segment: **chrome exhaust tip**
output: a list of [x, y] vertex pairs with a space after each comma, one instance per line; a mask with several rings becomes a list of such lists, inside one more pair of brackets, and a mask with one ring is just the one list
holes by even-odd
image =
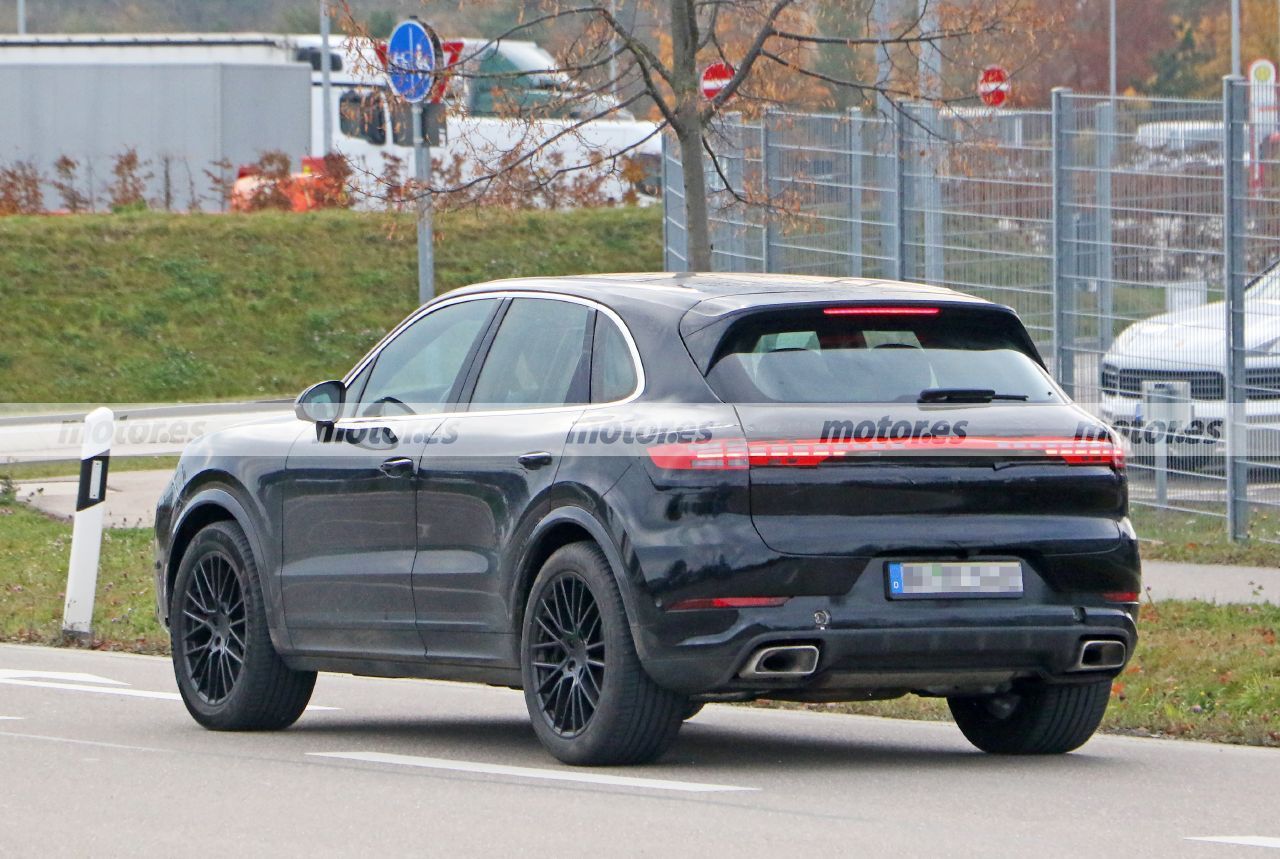
[[1123, 667], [1127, 653], [1125, 644], [1121, 642], [1112, 640], [1088, 640], [1082, 643], [1077, 661], [1071, 670], [1078, 671], [1106, 670]]
[[818, 663], [819, 649], [814, 645], [775, 645], [760, 648], [753, 652], [739, 673], [739, 677], [746, 679], [792, 678], [805, 677], [815, 672]]

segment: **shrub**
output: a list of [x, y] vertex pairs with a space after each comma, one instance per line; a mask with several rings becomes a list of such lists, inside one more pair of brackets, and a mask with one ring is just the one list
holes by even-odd
[[135, 148], [130, 147], [115, 157], [112, 172], [114, 178], [108, 189], [110, 208], [114, 212], [145, 210], [147, 206], [144, 194], [147, 181], [153, 174], [141, 172], [148, 162], [140, 160]]
[[43, 196], [41, 188], [42, 176], [34, 164], [28, 161], [17, 161], [10, 166], [0, 167], [0, 215], [37, 214], [43, 211]]

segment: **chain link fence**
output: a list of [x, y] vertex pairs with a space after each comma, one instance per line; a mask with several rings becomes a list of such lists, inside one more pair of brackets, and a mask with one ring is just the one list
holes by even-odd
[[[1280, 541], [1280, 143], [1276, 91], [1228, 78], [1221, 101], [1115, 98], [1054, 91], [1051, 110], [953, 109], [907, 103], [877, 113], [813, 114], [773, 111], [754, 121], [726, 115], [714, 129], [707, 168], [713, 270], [899, 279], [943, 285], [1017, 309], [1056, 377], [1077, 402], [1117, 428], [1129, 441], [1133, 504], [1173, 517], [1217, 517], [1232, 536]], [[664, 159], [666, 264], [673, 271], [689, 267], [679, 157], [669, 141]]]

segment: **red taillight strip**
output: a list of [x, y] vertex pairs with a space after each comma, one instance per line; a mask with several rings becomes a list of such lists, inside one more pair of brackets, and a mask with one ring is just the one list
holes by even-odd
[[1104, 465], [1119, 471], [1125, 467], [1123, 446], [1107, 440], [1087, 440], [1053, 437], [1028, 437], [940, 436], [924, 438], [830, 441], [802, 440], [752, 441], [737, 439], [707, 442], [674, 443], [649, 446], [647, 452], [654, 465], [667, 470], [738, 470], [750, 467], [780, 466], [811, 467], [831, 459], [871, 454], [890, 455], [911, 455], [924, 453], [953, 452], [963, 455], [995, 455], [1013, 453], [1058, 458], [1071, 465]]
[[937, 307], [907, 306], [850, 306], [848, 307], [832, 307], [824, 308], [823, 314], [834, 316], [857, 316], [866, 315], [889, 316], [930, 316], [937, 315], [941, 310]]
[[708, 442], [672, 443], [649, 446], [646, 450], [650, 458], [658, 467], [668, 470], [739, 470], [748, 468], [748, 448], [745, 440], [729, 440]]
[[674, 611], [710, 609], [728, 609], [768, 607], [776, 607], [784, 604], [791, 598], [787, 597], [716, 597], [714, 598], [696, 598], [677, 601], [667, 606], [667, 610]]
[[1106, 592], [1102, 594], [1103, 598], [1108, 602], [1125, 603], [1135, 603], [1139, 601], [1139, 592], [1117, 592]]

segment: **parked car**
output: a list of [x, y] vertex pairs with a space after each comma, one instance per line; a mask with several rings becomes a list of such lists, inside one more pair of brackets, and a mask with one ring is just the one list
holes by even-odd
[[1110, 432], [1059, 390], [1013, 310], [949, 290], [907, 283], [791, 276], [636, 274], [499, 281], [457, 290], [422, 306], [338, 381], [320, 382], [298, 397], [295, 416], [219, 431], [190, 444], [158, 506], [156, 588], [182, 698], [198, 723], [219, 730], [284, 728], [302, 715], [319, 670], [470, 681], [522, 688], [535, 732], [554, 756], [573, 764], [635, 764], [657, 758], [703, 701], [834, 701], [918, 695], [945, 697], [964, 736], [991, 753], [1062, 753], [1087, 741], [1104, 715], [1113, 678], [1134, 652], [1140, 575], [1136, 540], [1129, 522], [1122, 450]]
[[[1161, 314], [1132, 324], [1118, 336], [1100, 364], [1100, 416], [1146, 450], [1164, 436], [1171, 452], [1191, 463], [1211, 461], [1224, 453], [1229, 396], [1226, 386], [1227, 352], [1226, 303], [1216, 301]], [[1280, 457], [1280, 264], [1270, 268], [1246, 287], [1243, 316], [1246, 354], [1243, 398], [1248, 424], [1248, 455], [1255, 460]], [[1179, 401], [1163, 407], [1164, 414], [1153, 414], [1152, 384], [1163, 384], [1169, 398]]]

